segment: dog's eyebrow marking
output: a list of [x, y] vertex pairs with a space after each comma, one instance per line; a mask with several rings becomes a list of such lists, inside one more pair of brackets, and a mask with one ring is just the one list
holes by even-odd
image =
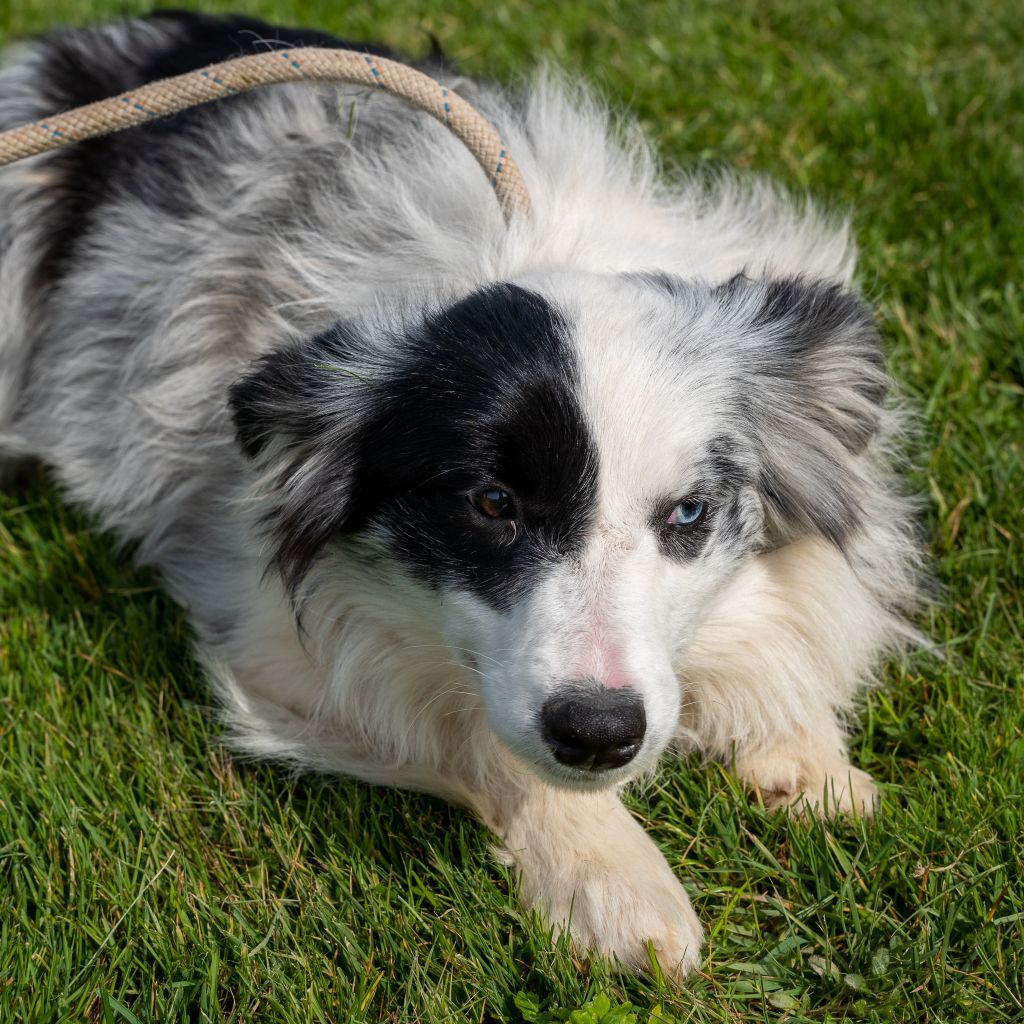
[[[722, 434], [712, 438], [697, 452], [687, 455], [679, 467], [681, 477], [689, 483], [689, 491], [710, 497], [717, 493], [731, 492], [754, 482], [757, 474], [754, 464], [754, 453], [741, 439]], [[674, 503], [687, 495], [681, 490], [664, 495], [665, 500]]]
[[718, 483], [731, 487], [739, 486], [751, 479], [752, 475], [740, 460], [742, 444], [738, 439], [725, 435], [719, 435], [709, 442], [704, 453], [698, 461], [698, 465], [709, 473]]

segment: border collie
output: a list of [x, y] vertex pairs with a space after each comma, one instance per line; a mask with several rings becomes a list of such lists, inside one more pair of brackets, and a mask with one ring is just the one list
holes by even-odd
[[[16, 164], [0, 172], [0, 458], [45, 463], [66, 495], [154, 566], [188, 614], [232, 743], [243, 754], [436, 794], [468, 806], [496, 833], [520, 880], [522, 899], [581, 946], [643, 968], [650, 941], [664, 971], [677, 978], [699, 962], [703, 929], [666, 860], [619, 801], [620, 788], [668, 755], [695, 749], [726, 764], [769, 806], [870, 814], [877, 790], [849, 760], [844, 725], [883, 653], [914, 635], [905, 618], [917, 600], [919, 544], [893, 462], [900, 435], [871, 310], [852, 288], [854, 254], [847, 226], [759, 180], [693, 176], [661, 185], [650, 149], [584, 91], [548, 74], [515, 91], [461, 77], [435, 55], [424, 63], [496, 123], [524, 174], [534, 211], [507, 224], [476, 161], [442, 125], [388, 95], [353, 88], [286, 84]], [[100, 29], [56, 32], [16, 52], [0, 76], [0, 126], [9, 127], [220, 59], [281, 45], [344, 45], [332, 36], [170, 11]]]

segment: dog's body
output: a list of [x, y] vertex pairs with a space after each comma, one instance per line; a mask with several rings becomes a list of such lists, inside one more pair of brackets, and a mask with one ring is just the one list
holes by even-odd
[[[848, 763], [842, 721], [882, 652], [909, 632], [902, 617], [915, 600], [916, 549], [907, 506], [886, 466], [896, 427], [869, 312], [848, 291], [854, 260], [844, 227], [793, 205], [767, 184], [690, 181], [662, 190], [641, 142], [616, 143], [598, 106], [547, 80], [516, 96], [457, 77], [450, 84], [497, 123], [528, 182], [534, 215], [507, 225], [476, 162], [443, 127], [385, 95], [343, 88], [281, 86], [0, 171], [0, 458], [43, 460], [68, 494], [160, 570], [175, 598], [187, 608], [238, 748], [251, 754], [440, 794], [469, 805], [498, 833], [520, 874], [524, 899], [585, 944], [642, 965], [648, 938], [672, 973], [696, 963], [702, 930], [664, 859], [618, 802], [615, 788], [672, 749], [695, 747], [730, 764], [769, 801], [871, 810], [873, 785]], [[0, 128], [278, 40], [325, 44], [319, 35], [171, 13], [96, 31], [59, 34], [30, 48], [0, 76]]]

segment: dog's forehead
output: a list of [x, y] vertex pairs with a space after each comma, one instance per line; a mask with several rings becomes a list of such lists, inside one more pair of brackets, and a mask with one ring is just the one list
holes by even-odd
[[721, 435], [728, 417], [731, 367], [706, 335], [696, 300], [687, 301], [659, 275], [573, 275], [557, 276], [540, 286], [547, 299], [565, 320], [578, 365], [580, 401], [592, 433], [600, 464], [602, 502], [613, 517], [627, 513], [628, 507], [677, 494], [696, 479], [699, 465]]

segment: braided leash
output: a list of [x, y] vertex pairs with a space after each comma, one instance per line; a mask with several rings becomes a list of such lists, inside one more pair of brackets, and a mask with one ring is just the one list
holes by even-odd
[[93, 137], [104, 135], [221, 98], [266, 85], [300, 81], [343, 82], [376, 87], [403, 99], [445, 124], [469, 149], [489, 179], [506, 219], [530, 210], [530, 199], [520, 172], [495, 129], [478, 111], [443, 85], [406, 65], [355, 51], [311, 47], [276, 51], [237, 58], [188, 73], [145, 85], [136, 90], [93, 103], [0, 133], [0, 166]]

